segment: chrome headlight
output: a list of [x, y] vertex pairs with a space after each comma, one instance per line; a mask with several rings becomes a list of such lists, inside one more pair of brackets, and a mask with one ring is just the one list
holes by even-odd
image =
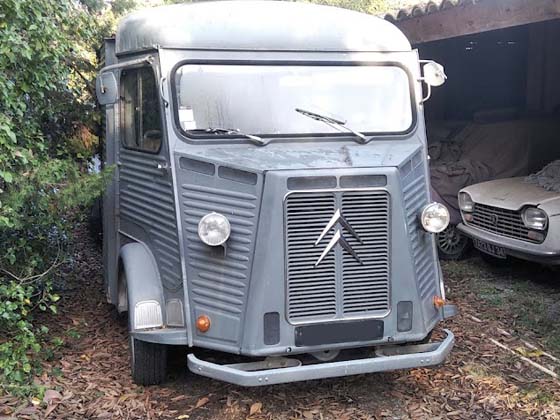
[[200, 221], [198, 227], [198, 234], [201, 240], [206, 244], [210, 246], [219, 246], [224, 244], [229, 239], [231, 232], [231, 227], [230, 223], [226, 217], [218, 213], [213, 212], [204, 216]]
[[522, 213], [522, 219], [526, 227], [537, 230], [545, 230], [548, 225], [548, 217], [546, 213], [542, 210], [538, 208], [534, 207], [527, 207]]
[[474, 210], [474, 202], [469, 194], [465, 192], [460, 192], [458, 196], [458, 201], [460, 210], [464, 212], [473, 212]]
[[439, 233], [443, 231], [448, 227], [450, 219], [450, 214], [446, 207], [442, 204], [434, 202], [425, 206], [421, 213], [420, 220], [423, 227], [427, 232], [432, 233]]

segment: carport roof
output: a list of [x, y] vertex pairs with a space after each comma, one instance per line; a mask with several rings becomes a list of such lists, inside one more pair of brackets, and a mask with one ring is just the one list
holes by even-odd
[[386, 14], [385, 19], [394, 23], [408, 38], [412, 44], [416, 44], [478, 33], [556, 19], [560, 19], [560, 0], [430, 0], [428, 1], [421, 1], [416, 5]]
[[416, 4], [386, 13], [384, 17], [387, 20], [393, 22], [400, 21], [426, 15], [451, 8], [459, 6], [466, 3], [469, 4], [474, 4], [484, 0], [428, 0], [426, 1], [420, 1]]

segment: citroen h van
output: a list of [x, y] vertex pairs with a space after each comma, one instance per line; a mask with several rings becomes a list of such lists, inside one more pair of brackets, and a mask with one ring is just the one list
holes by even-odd
[[[133, 379], [140, 384], [156, 384], [165, 379], [167, 346], [188, 346], [188, 368], [197, 374], [245, 386], [255, 386], [441, 364], [451, 350], [455, 337], [446, 329], [435, 342], [428, 339], [439, 322], [455, 313], [454, 305], [447, 305], [433, 235], [445, 229], [450, 216], [443, 205], [430, 202], [423, 104], [432, 89], [446, 79], [442, 67], [433, 62], [421, 62], [405, 36], [393, 24], [372, 16], [337, 8], [293, 2], [257, 1], [226, 1], [166, 6], [133, 13], [120, 22], [115, 39], [105, 42], [105, 65], [97, 78], [97, 95], [106, 112], [106, 162], [117, 169], [104, 199], [104, 255], [107, 298], [122, 312], [128, 312]], [[217, 353], [210, 360], [195, 349], [211, 349]]]

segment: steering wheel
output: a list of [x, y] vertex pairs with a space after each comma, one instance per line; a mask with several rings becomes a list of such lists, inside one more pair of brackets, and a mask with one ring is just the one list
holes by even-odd
[[161, 131], [159, 130], [147, 130], [143, 135], [143, 139], [144, 141], [149, 140], [160, 140], [161, 138]]
[[161, 138], [162, 138], [160, 130], [147, 130], [143, 135], [142, 143], [143, 141], [143, 147], [153, 151], [157, 151], [161, 144]]

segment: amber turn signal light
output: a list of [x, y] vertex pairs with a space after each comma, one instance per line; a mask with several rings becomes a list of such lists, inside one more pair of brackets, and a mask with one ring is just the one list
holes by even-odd
[[433, 301], [434, 305], [437, 309], [441, 309], [445, 304], [445, 299], [439, 296], [434, 296]]
[[199, 331], [203, 333], [207, 332], [210, 328], [211, 324], [210, 318], [206, 315], [202, 315], [197, 318], [196, 323], [196, 327]]

